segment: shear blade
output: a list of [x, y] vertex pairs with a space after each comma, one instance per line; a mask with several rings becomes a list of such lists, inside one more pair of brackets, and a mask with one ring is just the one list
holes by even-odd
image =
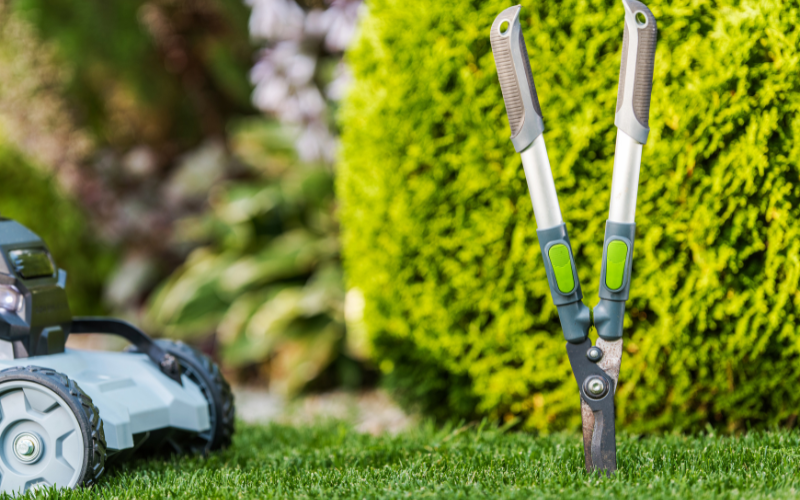
[[602, 371], [611, 383], [611, 392], [599, 400], [590, 400], [582, 392], [581, 401], [581, 408], [585, 463], [587, 471], [605, 472], [609, 474], [616, 470], [615, 411], [613, 399], [618, 380], [623, 340], [609, 341], [598, 339], [597, 345], [603, 352], [603, 357], [596, 365], [587, 359], [585, 354], [592, 342], [587, 339], [580, 344], [568, 344], [568, 353], [579, 387], [583, 386], [583, 381], [590, 376], [597, 375]]

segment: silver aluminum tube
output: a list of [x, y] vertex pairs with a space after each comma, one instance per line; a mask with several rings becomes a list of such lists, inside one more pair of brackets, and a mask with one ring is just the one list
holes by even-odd
[[608, 220], [615, 222], [628, 223], [635, 223], [635, 216], [642, 150], [643, 145], [618, 128], [617, 133], [614, 164], [612, 180], [610, 206]]
[[532, 203], [538, 230], [542, 230], [557, 226], [563, 222], [543, 135], [541, 133], [529, 147], [520, 153]]

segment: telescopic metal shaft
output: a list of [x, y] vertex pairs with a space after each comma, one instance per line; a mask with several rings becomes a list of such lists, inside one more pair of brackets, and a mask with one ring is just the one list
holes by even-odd
[[543, 135], [539, 135], [528, 148], [520, 153], [538, 229], [547, 229], [559, 225], [563, 222]]
[[533, 206], [538, 230], [548, 229], [563, 223], [543, 136], [544, 126], [526, 47], [519, 20], [520, 6], [514, 6], [507, 9], [497, 16], [492, 26], [490, 38], [511, 131], [511, 139], [516, 151], [520, 153]]
[[629, 223], [635, 222], [635, 216], [640, 167], [643, 145], [632, 138], [619, 128], [617, 132], [615, 155], [611, 191], [609, 214], [608, 220], [616, 222]]

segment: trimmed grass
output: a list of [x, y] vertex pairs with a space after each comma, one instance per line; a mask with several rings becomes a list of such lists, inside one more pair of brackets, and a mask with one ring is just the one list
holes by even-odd
[[306, 498], [592, 498], [797, 498], [800, 494], [800, 432], [755, 432], [739, 437], [698, 436], [694, 437], [672, 436], [638, 438], [634, 436], [618, 436], [619, 472], [610, 479], [600, 479], [584, 472], [581, 446], [578, 435], [535, 436], [483, 427], [441, 428], [428, 424], [396, 436], [375, 437], [354, 433], [346, 423], [329, 422], [306, 427], [240, 425], [232, 448], [204, 459], [194, 457], [134, 461], [112, 468], [97, 487], [57, 495], [63, 498]]

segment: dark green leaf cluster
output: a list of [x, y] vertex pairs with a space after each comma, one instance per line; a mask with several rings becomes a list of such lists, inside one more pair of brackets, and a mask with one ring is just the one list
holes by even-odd
[[[522, 419], [526, 428], [544, 431], [578, 426], [578, 396], [547, 285], [520, 159], [513, 149], [487, 32], [495, 16], [509, 5], [505, 2], [443, 2], [374, 0], [362, 24], [360, 39], [348, 56], [356, 78], [343, 111], [343, 160], [339, 179], [346, 269], [350, 286], [360, 288], [366, 299], [365, 317], [380, 365], [400, 394], [438, 414]], [[800, 142], [794, 138], [800, 131], [800, 9], [794, 1], [648, 1], [659, 25], [649, 136], [642, 160], [632, 289], [625, 321], [625, 348], [617, 400], [618, 425], [639, 431], [700, 428], [708, 422], [731, 431], [743, 426], [794, 423], [800, 401], [795, 382], [800, 376], [798, 321], [800, 265]], [[567, 0], [560, 2], [523, 2], [522, 22], [543, 113], [552, 168], [587, 303], [596, 304], [604, 225], [607, 215], [615, 136], [614, 119], [623, 25], [623, 5], [613, 0]]]

